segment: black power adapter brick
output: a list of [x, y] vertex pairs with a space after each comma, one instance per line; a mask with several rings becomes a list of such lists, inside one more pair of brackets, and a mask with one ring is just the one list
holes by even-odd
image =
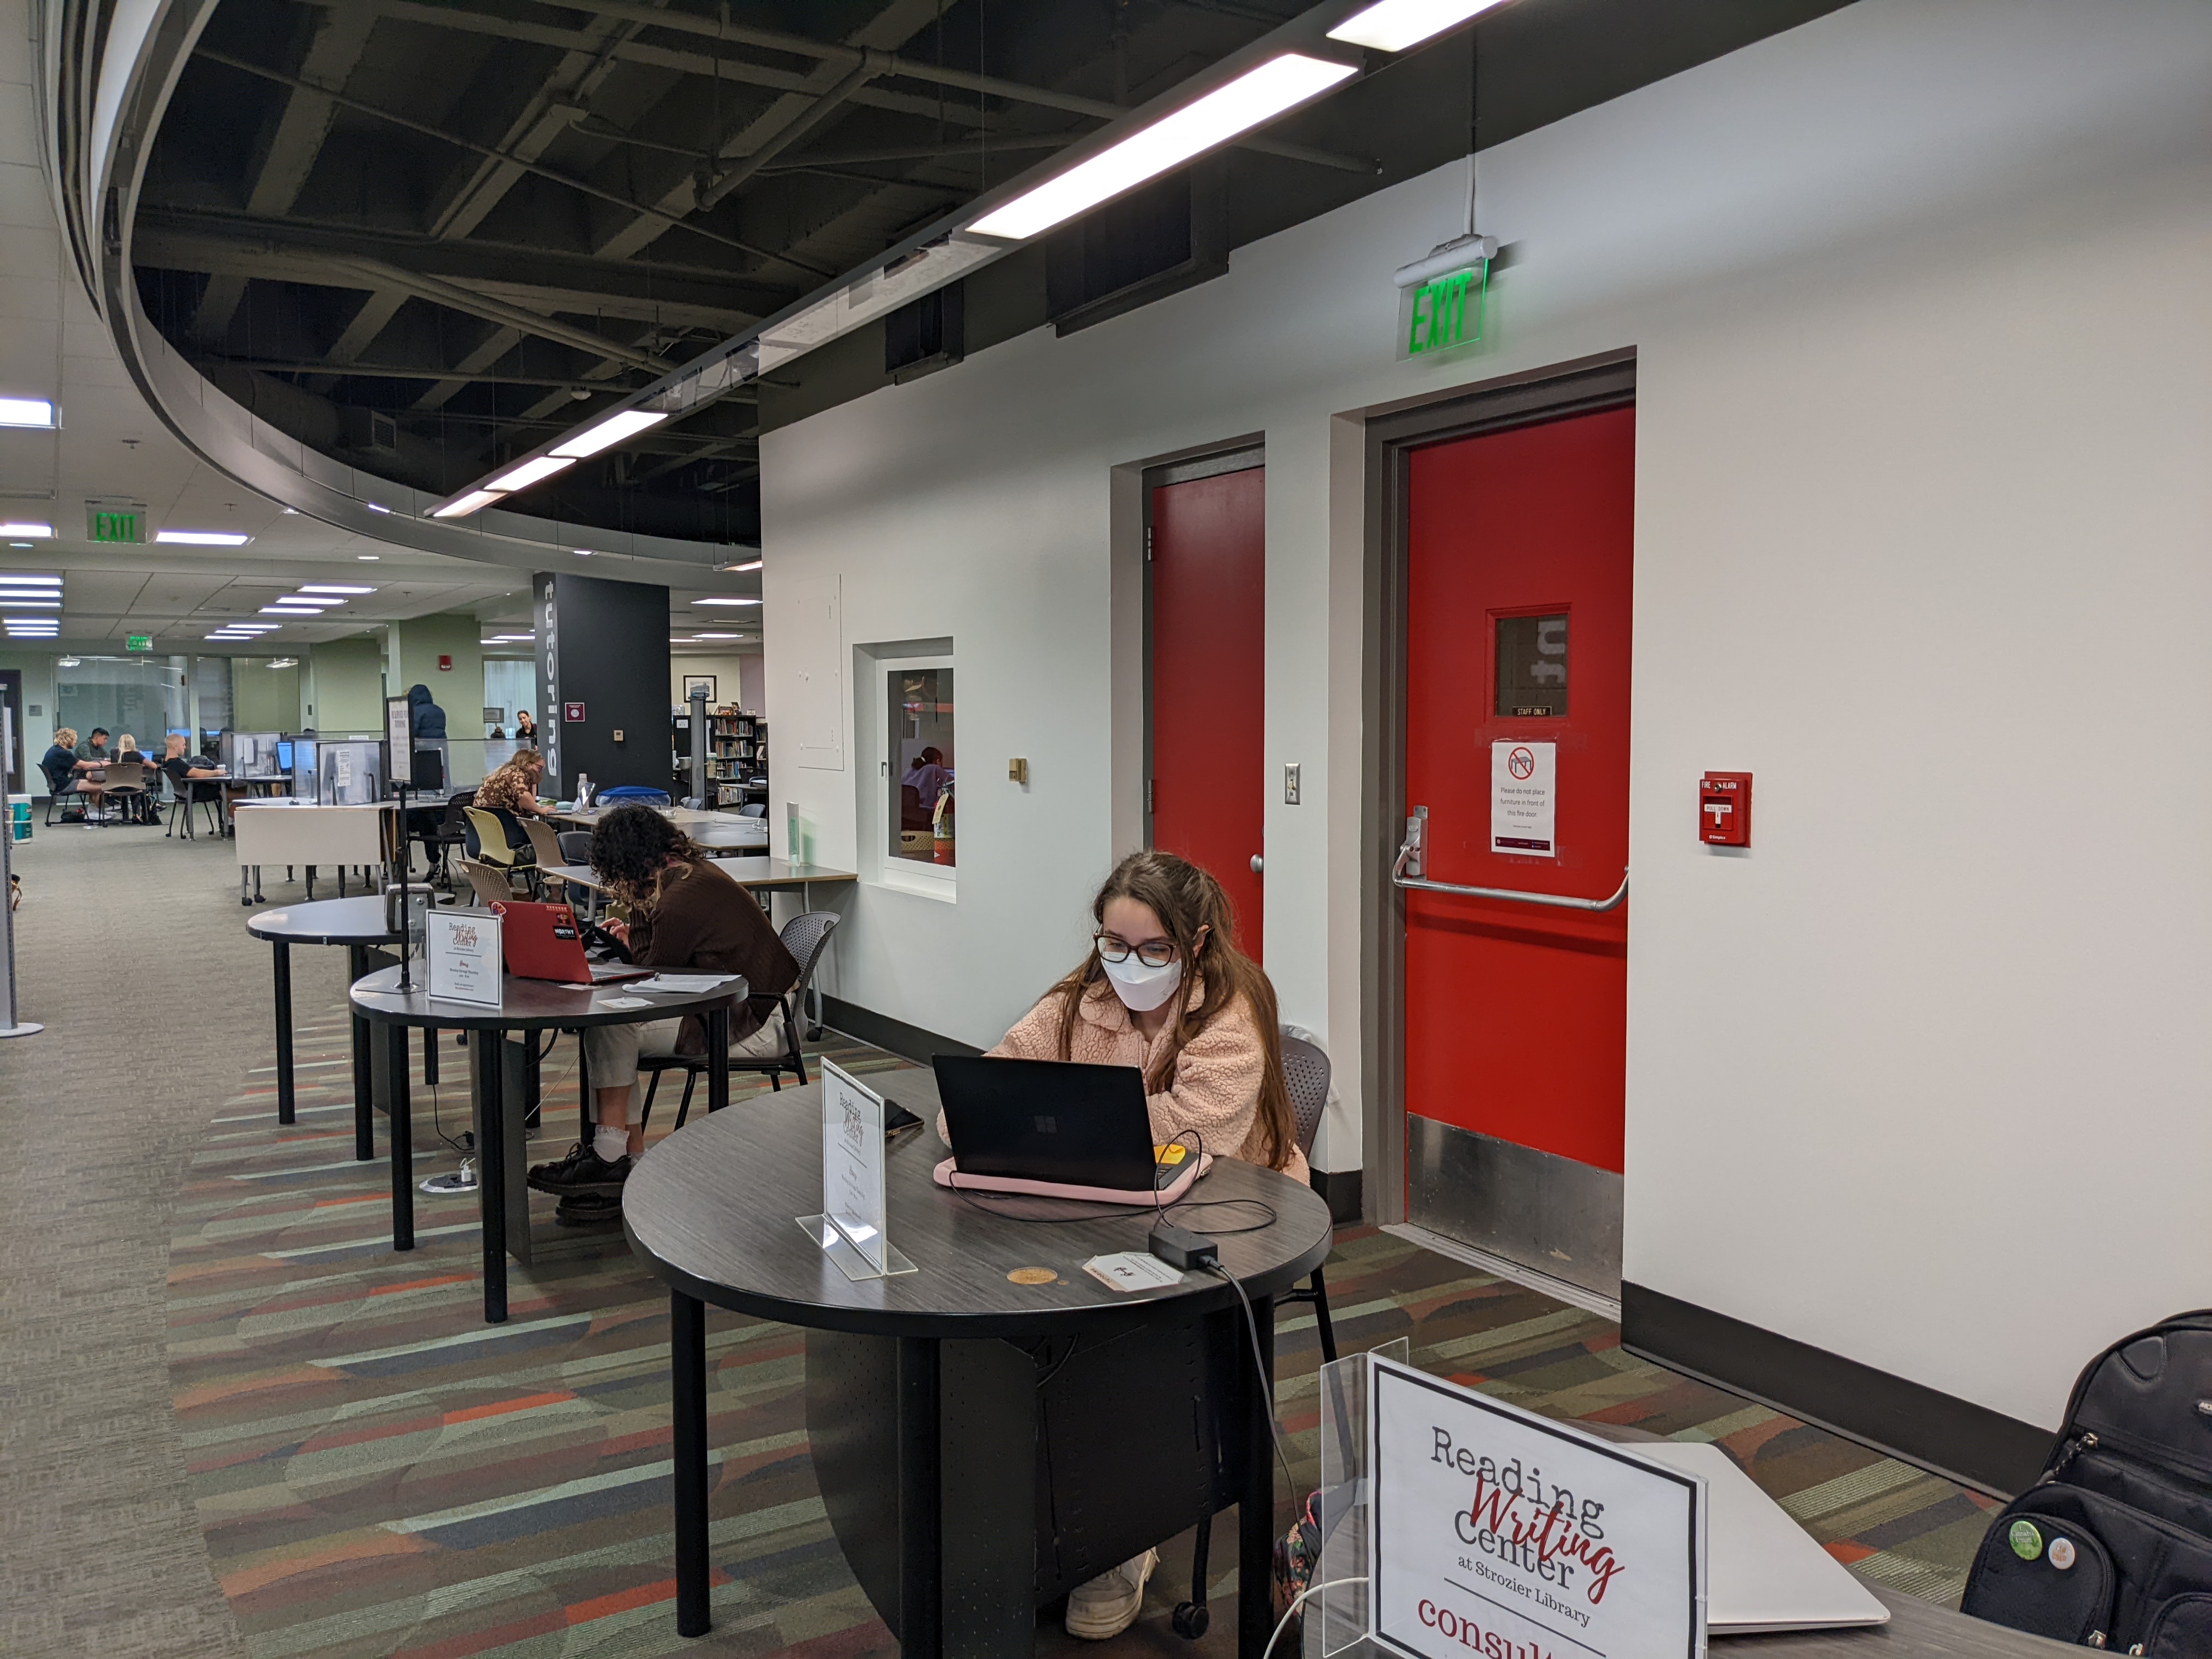
[[1216, 1241], [1203, 1235], [1164, 1223], [1157, 1225], [1148, 1238], [1150, 1252], [1170, 1266], [1183, 1270], [1203, 1267], [1218, 1262], [1218, 1251]]

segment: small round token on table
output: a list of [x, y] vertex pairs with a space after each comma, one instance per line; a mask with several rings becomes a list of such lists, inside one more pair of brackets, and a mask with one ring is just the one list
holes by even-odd
[[1006, 1276], [1010, 1282], [1027, 1285], [1042, 1285], [1055, 1282], [1059, 1277], [1056, 1270], [1042, 1267], [1022, 1267], [1010, 1271]]

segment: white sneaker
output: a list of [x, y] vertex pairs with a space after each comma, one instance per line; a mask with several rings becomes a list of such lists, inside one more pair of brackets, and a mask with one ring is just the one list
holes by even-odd
[[1117, 1636], [1134, 1623], [1141, 1609], [1146, 1584], [1160, 1563], [1157, 1549], [1149, 1549], [1142, 1554], [1075, 1588], [1069, 1595], [1065, 1622], [1067, 1633], [1081, 1639], [1104, 1640]]

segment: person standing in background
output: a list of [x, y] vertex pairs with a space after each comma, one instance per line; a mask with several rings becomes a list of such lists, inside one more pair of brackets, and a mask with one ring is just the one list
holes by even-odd
[[516, 711], [514, 740], [518, 743], [535, 746], [538, 739], [537, 726], [527, 709]]
[[434, 700], [427, 685], [418, 683], [410, 688], [407, 696], [410, 706], [410, 733], [411, 737], [443, 738], [447, 736], [446, 712]]

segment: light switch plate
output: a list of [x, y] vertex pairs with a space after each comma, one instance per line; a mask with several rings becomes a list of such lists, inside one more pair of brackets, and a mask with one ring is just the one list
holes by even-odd
[[1293, 805], [1299, 805], [1301, 789], [1300, 763], [1287, 763], [1284, 768], [1284, 799], [1285, 804]]

